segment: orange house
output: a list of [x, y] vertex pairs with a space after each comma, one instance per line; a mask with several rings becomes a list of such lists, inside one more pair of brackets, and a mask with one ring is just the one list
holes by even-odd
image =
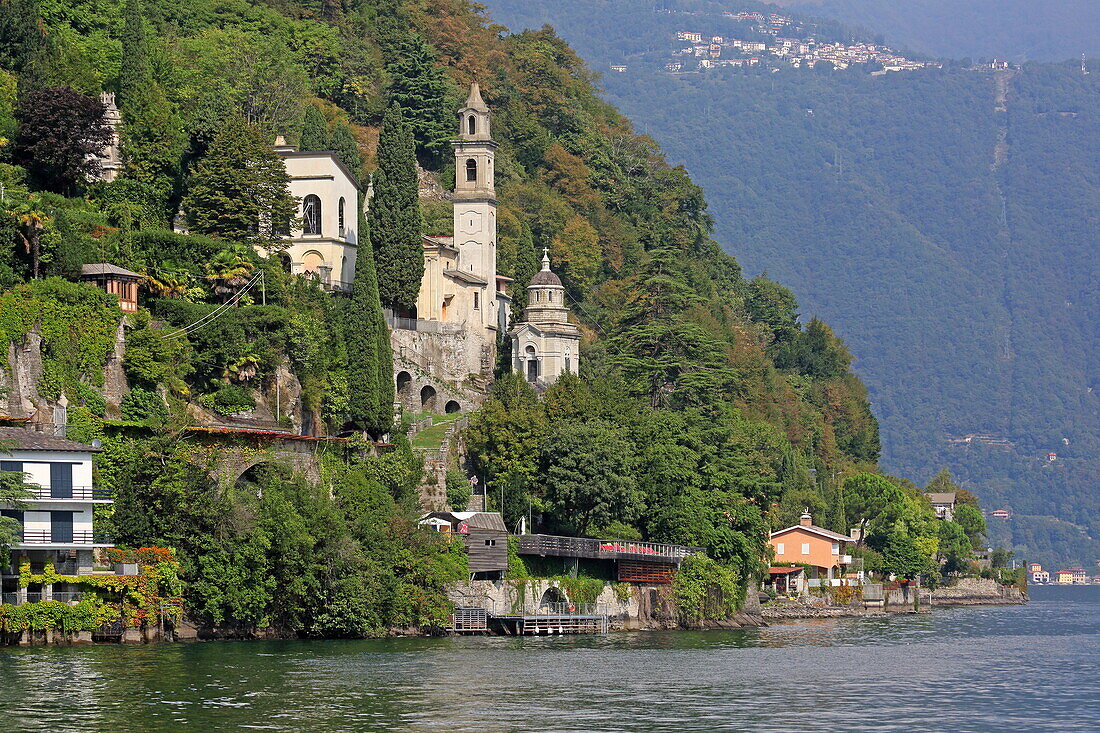
[[844, 583], [844, 568], [853, 561], [847, 551], [851, 538], [814, 525], [810, 514], [806, 513], [800, 518], [800, 524], [775, 532], [771, 533], [769, 541], [775, 553], [774, 564], [793, 563], [812, 566], [810, 575], [830, 585], [840, 585]]

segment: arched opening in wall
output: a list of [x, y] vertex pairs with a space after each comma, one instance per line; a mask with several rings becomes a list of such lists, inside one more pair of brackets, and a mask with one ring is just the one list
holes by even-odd
[[448, 400], [445, 406], [445, 414], [451, 414], [459, 412], [461, 409], [461, 405], [457, 401], [453, 400]]
[[406, 371], [401, 371], [396, 376], [396, 389], [399, 394], [403, 394], [407, 392], [412, 380], [411, 374]]
[[272, 460], [266, 460], [262, 459], [244, 470], [235, 478], [235, 487], [243, 492], [253, 494], [262, 499], [264, 488], [276, 482], [283, 482], [292, 478], [293, 472], [289, 466]]
[[476, 121], [475, 116], [471, 114], [468, 118], [468, 134], [472, 135], [476, 134]]
[[302, 258], [302, 269], [303, 273], [308, 275], [312, 279], [317, 279], [320, 275], [319, 270], [324, 264], [324, 258], [319, 252], [311, 250], [305, 253]]
[[532, 382], [536, 382], [539, 377], [539, 363], [534, 345], [528, 345], [525, 350], [525, 373], [527, 381]]
[[303, 229], [303, 234], [308, 235], [319, 235], [322, 233], [321, 218], [321, 201], [317, 195], [311, 194], [304, 197], [302, 207]]
[[424, 411], [434, 412], [436, 408], [436, 398], [437, 394], [435, 389], [431, 385], [426, 385], [420, 390], [421, 406]]
[[338, 219], [339, 237], [345, 237], [345, 198], [341, 197], [338, 202]]
[[539, 608], [544, 608], [548, 607], [552, 608], [556, 605], [561, 606], [568, 603], [568, 599], [563, 591], [556, 587], [549, 587], [543, 594], [539, 602]]
[[292, 272], [292, 261], [290, 256], [285, 252], [278, 252], [277, 257], [278, 261], [283, 272], [288, 274]]
[[477, 175], [477, 161], [472, 158], [468, 158], [465, 163], [466, 175], [466, 182], [476, 182], [478, 178]]

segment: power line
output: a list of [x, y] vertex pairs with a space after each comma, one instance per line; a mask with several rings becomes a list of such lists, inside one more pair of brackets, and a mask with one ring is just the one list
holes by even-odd
[[263, 271], [261, 270], [240, 290], [227, 302], [194, 322], [172, 333], [163, 335], [162, 338], [176, 338], [182, 335], [186, 335], [212, 322], [222, 315], [229, 307], [236, 305], [240, 298], [262, 278]]

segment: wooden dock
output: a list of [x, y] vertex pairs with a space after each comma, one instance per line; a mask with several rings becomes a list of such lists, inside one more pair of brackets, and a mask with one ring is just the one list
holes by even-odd
[[607, 609], [603, 604], [585, 603], [549, 603], [536, 608], [513, 608], [501, 613], [496, 613], [483, 607], [459, 606], [451, 616], [449, 631], [456, 634], [484, 634], [489, 633], [512, 636], [570, 634], [604, 634], [608, 632], [609, 620]]

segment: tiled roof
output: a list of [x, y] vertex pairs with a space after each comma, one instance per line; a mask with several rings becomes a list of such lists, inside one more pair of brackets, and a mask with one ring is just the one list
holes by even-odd
[[11, 442], [17, 450], [44, 451], [94, 452], [100, 450], [89, 445], [24, 428], [10, 427], [0, 427], [0, 442]]
[[826, 529], [813, 525], [808, 526], [800, 525], [796, 525], [771, 533], [770, 537], [773, 538], [794, 530], [801, 529], [833, 540], [849, 542], [854, 542], [852, 537], [836, 533]]
[[956, 492], [947, 492], [945, 493], [926, 493], [925, 496], [934, 504], [954, 504], [956, 501]]
[[139, 274], [109, 263], [96, 263], [92, 264], [86, 264], [81, 267], [81, 276], [117, 275], [118, 276], [138, 278], [143, 277]]

